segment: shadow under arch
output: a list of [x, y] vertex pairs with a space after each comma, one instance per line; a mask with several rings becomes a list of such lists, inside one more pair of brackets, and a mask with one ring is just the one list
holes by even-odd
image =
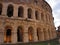
[[3, 6], [0, 2], [0, 16], [2, 14], [2, 10]]
[[23, 17], [24, 11], [24, 7], [23, 6], [19, 6], [18, 11], [18, 17]]
[[34, 38], [33, 35], [34, 31], [33, 33], [34, 30], [33, 27], [29, 27], [28, 30], [28, 36], [29, 42], [35, 41], [32, 39]]
[[7, 15], [8, 17], [12, 17], [13, 15], [14, 8], [12, 4], [9, 4], [7, 10]]
[[20, 26], [18, 26], [17, 31], [17, 41], [19, 42], [23, 42], [23, 28]]
[[12, 34], [12, 27], [10, 26], [6, 26], [4, 32], [4, 43], [11, 43], [12, 42], [11, 38]]
[[29, 7], [27, 11], [28, 13], [27, 14], [29, 19], [32, 19], [32, 9], [30, 8]]
[[41, 29], [39, 28], [37, 28], [37, 35], [38, 41], [40, 41], [41, 33]]

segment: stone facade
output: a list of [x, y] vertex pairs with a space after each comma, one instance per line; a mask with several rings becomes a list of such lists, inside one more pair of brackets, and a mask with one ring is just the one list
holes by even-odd
[[60, 26], [58, 26], [57, 35], [59, 38], [60, 36]]
[[7, 0], [0, 0], [0, 43], [10, 43], [25, 42], [30, 42], [43, 41], [50, 40], [56, 38], [56, 32], [54, 24], [53, 20], [54, 21], [52, 14], [52, 10], [50, 6], [46, 1], [42, 0], [9, 0], [11, 1]]

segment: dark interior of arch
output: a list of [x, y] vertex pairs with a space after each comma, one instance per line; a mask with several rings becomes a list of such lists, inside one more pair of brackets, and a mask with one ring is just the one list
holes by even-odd
[[11, 29], [7, 29], [6, 32], [6, 40], [3, 41], [6, 43], [8, 42], [11, 43]]
[[19, 7], [18, 10], [18, 17], [23, 17], [23, 11], [24, 13], [23, 7]]
[[28, 31], [29, 41], [32, 42], [33, 40], [33, 31], [32, 33], [33, 28], [31, 27], [29, 27]]
[[38, 1], [38, 0], [34, 0], [34, 1], [37, 5]]
[[17, 41], [19, 42], [23, 42], [23, 33], [21, 28], [18, 28], [17, 31]]
[[2, 12], [2, 4], [0, 4], [0, 16]]
[[38, 11], [35, 11], [35, 16], [38, 21]]
[[39, 33], [40, 33], [38, 28], [37, 31], [37, 36], [39, 41]]
[[11, 5], [9, 5], [7, 11], [7, 16], [9, 17], [13, 16], [13, 6]]
[[30, 9], [28, 9], [28, 18], [33, 18], [31, 17], [32, 15], [32, 10]]
[[7, 36], [11, 36], [11, 29], [7, 29], [6, 34]]

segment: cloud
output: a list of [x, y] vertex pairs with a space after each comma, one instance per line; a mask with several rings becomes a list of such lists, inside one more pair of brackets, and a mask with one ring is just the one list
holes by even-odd
[[54, 0], [47, 0], [47, 2], [52, 6], [50, 7], [54, 8], [57, 2]]
[[52, 11], [54, 19], [55, 27], [58, 27], [60, 24], [60, 5], [59, 7], [60, 3], [60, 0], [45, 0], [50, 4], [51, 8], [52, 6], [53, 12]]

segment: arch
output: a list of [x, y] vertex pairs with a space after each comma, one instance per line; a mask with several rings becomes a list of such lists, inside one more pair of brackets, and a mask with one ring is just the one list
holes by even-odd
[[12, 33], [12, 28], [8, 26], [5, 28], [4, 38], [4, 42], [7, 43], [11, 43], [11, 39]]
[[28, 29], [28, 36], [29, 42], [32, 42], [33, 40], [33, 29], [34, 28], [30, 27]]
[[30, 8], [28, 8], [28, 18], [30, 18], [31, 20], [32, 16], [32, 9]]
[[7, 15], [8, 17], [12, 17], [13, 15], [13, 5], [9, 4], [11, 5], [8, 5], [7, 11]]
[[35, 16], [38, 21], [39, 19], [39, 15], [38, 11], [35, 11]]
[[44, 21], [44, 17], [43, 13], [41, 13], [41, 17], [42, 21]]
[[39, 3], [38, 2], [38, 0], [34, 0], [35, 4]]
[[24, 9], [21, 5], [18, 9], [18, 17], [23, 17]]
[[23, 42], [23, 28], [20, 26], [18, 26], [17, 31], [17, 41], [19, 42]]
[[38, 28], [37, 29], [37, 37], [39, 41], [40, 39], [40, 30], [42, 29]]
[[2, 13], [2, 7], [3, 7], [1, 3], [0, 5], [0, 16]]

